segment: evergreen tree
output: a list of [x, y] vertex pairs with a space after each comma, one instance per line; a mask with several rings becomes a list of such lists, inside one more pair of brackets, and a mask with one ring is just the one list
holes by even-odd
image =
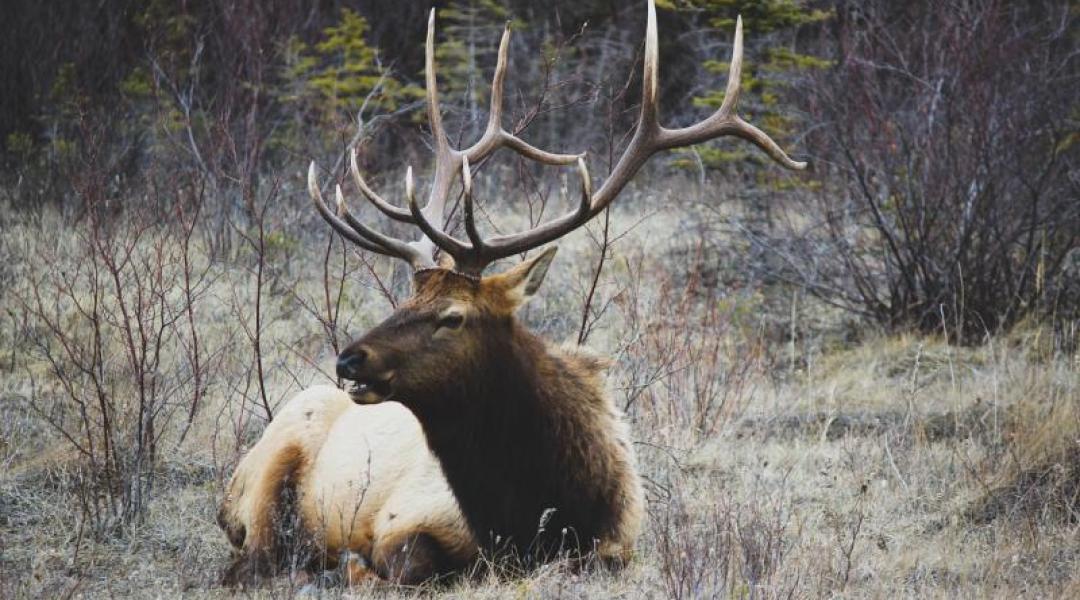
[[422, 96], [422, 89], [400, 82], [381, 61], [377, 50], [366, 42], [369, 26], [366, 18], [345, 7], [339, 22], [323, 29], [320, 41], [311, 46], [293, 35], [286, 43], [284, 77], [286, 85], [280, 100], [305, 104], [316, 111], [321, 120], [332, 120], [341, 110], [351, 114], [366, 102], [371, 109], [377, 111], [393, 111], [404, 101]]

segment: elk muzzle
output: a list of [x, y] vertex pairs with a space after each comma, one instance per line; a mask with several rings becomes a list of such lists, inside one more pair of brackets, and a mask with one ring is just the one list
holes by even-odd
[[352, 400], [359, 404], [374, 404], [388, 399], [392, 392], [393, 371], [380, 369], [378, 365], [379, 361], [371, 350], [363, 346], [349, 347], [339, 355], [336, 366], [337, 377], [354, 382], [352, 387], [348, 391]]

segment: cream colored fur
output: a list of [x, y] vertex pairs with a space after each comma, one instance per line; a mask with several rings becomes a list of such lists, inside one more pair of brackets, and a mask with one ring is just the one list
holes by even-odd
[[302, 527], [331, 562], [345, 550], [358, 553], [371, 560], [382, 544], [398, 543], [410, 533], [426, 533], [434, 537], [451, 557], [464, 563], [474, 557], [477, 547], [416, 419], [409, 410], [394, 401], [364, 406], [354, 404], [346, 393], [331, 386], [316, 386], [299, 393], [280, 410], [263, 434], [236, 467], [220, 515], [226, 529], [241, 526], [246, 533], [240, 548], [246, 555], [268, 550], [272, 544], [274, 510], [283, 480], [294, 478]]

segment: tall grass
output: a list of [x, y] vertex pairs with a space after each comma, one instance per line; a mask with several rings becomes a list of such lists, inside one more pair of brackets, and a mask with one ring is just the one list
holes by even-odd
[[[1029, 324], [972, 349], [950, 346], [944, 336], [885, 336], [864, 329], [852, 344], [847, 316], [772, 284], [734, 288], [719, 277], [690, 211], [669, 198], [694, 196], [695, 185], [671, 178], [661, 194], [631, 194], [612, 215], [609, 265], [596, 277], [598, 231], [581, 231], [566, 239], [542, 292], [524, 309], [526, 322], [552, 340], [575, 340], [591, 293], [589, 346], [613, 359], [608, 382], [630, 420], [648, 496], [648, 522], [634, 562], [623, 573], [579, 572], [558, 563], [522, 579], [464, 579], [444, 588], [410, 590], [328, 588], [329, 595], [500, 597], [746, 597], [1015, 594], [1059, 595], [1076, 589], [1075, 453], [1080, 384], [1074, 324]], [[263, 228], [233, 226], [229, 253], [208, 242], [189, 210], [169, 224], [140, 225], [134, 214], [100, 223], [45, 211], [34, 217], [4, 212], [0, 395], [0, 578], [6, 596], [227, 594], [215, 585], [230, 548], [213, 520], [225, 477], [282, 401], [311, 383], [333, 381], [331, 364], [339, 344], [377, 322], [407, 290], [406, 272], [390, 262], [346, 251], [321, 227], [309, 227], [303, 202], [285, 185]], [[287, 597], [316, 582], [283, 577], [255, 594]], [[493, 218], [509, 229], [528, 217], [493, 204]]]

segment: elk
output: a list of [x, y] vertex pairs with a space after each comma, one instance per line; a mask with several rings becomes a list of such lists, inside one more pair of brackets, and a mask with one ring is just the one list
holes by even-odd
[[[411, 166], [405, 177], [406, 209], [388, 202], [366, 184], [352, 149], [348, 169], [359, 192], [387, 218], [417, 227], [420, 236], [412, 242], [386, 235], [359, 220], [349, 209], [339, 184], [334, 211], [324, 202], [314, 161], [308, 171], [308, 190], [317, 211], [342, 237], [367, 251], [404, 260], [413, 270], [413, 293], [387, 319], [350, 344], [337, 358], [337, 376], [352, 383], [346, 397], [358, 405], [349, 420], [339, 416], [329, 430], [299, 426], [284, 436], [273, 422], [259, 443], [236, 472], [230, 506], [246, 506], [231, 523], [261, 522], [284, 511], [275, 502], [285, 481], [297, 488], [301, 530], [321, 541], [317, 546], [354, 551], [374, 564], [376, 574], [415, 582], [470, 561], [478, 548], [526, 568], [562, 556], [620, 565], [631, 559], [644, 514], [643, 491], [627, 426], [604, 386], [605, 361], [578, 347], [552, 345], [526, 329], [515, 317], [516, 309], [538, 291], [556, 251], [552, 245], [502, 273], [483, 274], [492, 262], [534, 251], [577, 229], [606, 209], [653, 154], [730, 135], [749, 141], [786, 168], [803, 169], [806, 163], [792, 161], [768, 135], [735, 115], [742, 59], [742, 22], [738, 19], [723, 106], [705, 120], [684, 128], [669, 129], [659, 125], [657, 28], [654, 2], [649, 0], [641, 106], [635, 132], [607, 179], [595, 190], [583, 154], [559, 154], [540, 149], [502, 128], [502, 111], [510, 28], [504, 29], [497, 57], [486, 129], [477, 142], [462, 150], [452, 147], [444, 130], [438, 97], [434, 55], [435, 10], [429, 14], [425, 54], [427, 108], [435, 155], [432, 181], [424, 207], [418, 204]], [[483, 237], [476, 224], [471, 167], [503, 147], [544, 165], [574, 165], [580, 180], [580, 194], [574, 210], [522, 233]], [[339, 485], [363, 470], [365, 457], [393, 457], [400, 452], [409, 455], [408, 482], [376, 480], [395, 469], [372, 470], [372, 481], [396, 502], [364, 504], [362, 518], [378, 524], [380, 511], [409, 510], [408, 516], [364, 544], [340, 535], [330, 545], [331, 531], [316, 532], [310, 496]], [[386, 432], [363, 412], [392, 406], [415, 417], [417, 431]], [[445, 227], [447, 203], [460, 175], [465, 240], [454, 236]], [[347, 436], [377, 436], [387, 447], [372, 446], [367, 453], [348, 446]], [[261, 529], [245, 555], [271, 552], [276, 543]], [[302, 447], [272, 456], [257, 449], [271, 437], [270, 447]], [[428, 467], [423, 456], [429, 448], [439, 469]], [[308, 468], [312, 455], [327, 468]], [[455, 509], [467, 527], [463, 530], [454, 519]], [[405, 493], [418, 495], [414, 505]]]
[[[725, 136], [735, 136], [753, 143], [786, 168], [803, 169], [806, 163], [792, 161], [769, 136], [736, 115], [743, 50], [741, 17], [737, 22], [725, 98], [720, 108], [705, 120], [681, 129], [661, 127], [658, 116], [658, 41], [654, 1], [648, 2], [641, 109], [634, 134], [609, 176], [594, 193], [584, 154], [558, 154], [537, 148], [502, 128], [502, 102], [510, 28], [503, 31], [493, 79], [487, 127], [477, 142], [463, 150], [452, 147], [444, 130], [438, 96], [434, 56], [435, 11], [430, 12], [426, 43], [427, 108], [435, 155], [433, 180], [424, 207], [418, 206], [411, 166], [405, 177], [406, 209], [388, 202], [365, 183], [352, 151], [349, 170], [357, 188], [385, 217], [417, 227], [422, 236], [411, 242], [388, 236], [360, 221], [347, 206], [340, 185], [335, 190], [336, 210], [331, 210], [322, 197], [314, 161], [309, 168], [309, 193], [319, 214], [341, 235], [365, 250], [405, 260], [414, 270], [412, 296], [389, 317], [339, 353], [337, 376], [354, 383], [349, 392], [355, 402], [366, 405], [394, 400], [415, 414], [469, 525], [483, 549], [534, 564], [561, 555], [581, 557], [595, 553], [603, 562], [620, 563], [631, 557], [643, 516], [643, 494], [626, 425], [604, 387], [604, 362], [579, 349], [551, 345], [526, 329], [515, 318], [515, 310], [538, 290], [556, 250], [552, 246], [501, 274], [483, 275], [492, 262], [536, 250], [578, 228], [607, 208], [652, 154]], [[528, 159], [547, 165], [576, 165], [581, 194], [574, 210], [522, 233], [484, 237], [477, 228], [470, 168], [504, 146]], [[453, 236], [445, 226], [447, 202], [458, 175], [461, 179], [464, 239]]]

